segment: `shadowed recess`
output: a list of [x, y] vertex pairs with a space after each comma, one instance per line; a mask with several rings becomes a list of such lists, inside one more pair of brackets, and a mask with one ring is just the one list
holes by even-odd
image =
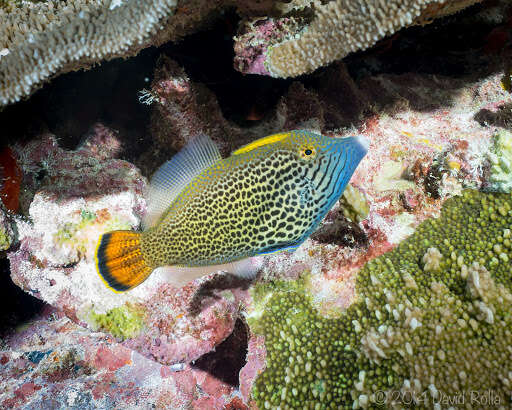
[[10, 277], [9, 261], [5, 258], [0, 258], [0, 273], [2, 280], [0, 288], [0, 337], [6, 334], [11, 330], [24, 322], [28, 321], [40, 313], [46, 304], [42, 301], [26, 293], [13, 283]]
[[246, 363], [246, 359], [248, 346], [248, 336], [247, 325], [240, 317], [236, 322], [232, 333], [220, 344], [212, 351], [202, 356], [193, 363], [192, 367], [205, 371], [224, 382], [234, 387], [239, 387], [239, 372]]
[[275, 106], [293, 81], [293, 79], [284, 80], [258, 75], [245, 75], [234, 69], [233, 65], [234, 57], [233, 41], [232, 37], [236, 34], [239, 18], [235, 13], [226, 13], [216, 24], [215, 28], [206, 32], [202, 32], [188, 36], [181, 43], [169, 43], [161, 47], [161, 52], [179, 63], [194, 82], [201, 83], [213, 91], [225, 118], [243, 127], [253, 125], [268, 115], [272, 115]]
[[201, 285], [193, 297], [188, 307], [189, 314], [196, 316], [216, 300], [220, 299], [222, 297], [218, 294], [220, 291], [238, 288], [244, 290], [248, 289], [252, 282], [252, 280], [244, 279], [228, 273], [222, 273], [203, 283]]

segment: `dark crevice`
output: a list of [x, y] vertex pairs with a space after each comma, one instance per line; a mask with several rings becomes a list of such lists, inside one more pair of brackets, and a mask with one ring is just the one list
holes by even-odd
[[169, 43], [157, 48], [153, 47], [143, 50], [135, 57], [126, 60], [116, 59], [102, 63], [90, 70], [67, 73], [56, 78], [39, 90], [28, 99], [9, 106], [0, 112], [0, 122], [8, 143], [28, 141], [44, 132], [50, 132], [56, 135], [61, 146], [67, 149], [75, 149], [94, 123], [99, 121], [119, 131], [123, 141], [122, 158], [133, 162], [153, 141], [148, 129], [152, 107], [139, 102], [140, 90], [149, 89], [158, 57], [163, 53], [180, 64], [192, 81], [204, 84], [215, 93], [222, 111], [226, 118], [242, 126], [253, 126], [255, 118], [262, 119], [273, 110], [279, 99], [289, 86], [292, 80], [281, 80], [263, 76], [242, 74], [233, 68], [233, 37], [239, 20], [234, 11], [223, 15], [211, 29], [188, 36], [181, 42]]
[[325, 223], [316, 231], [311, 236], [311, 238], [321, 243], [330, 244], [334, 244], [340, 246], [344, 246], [352, 248], [367, 247], [369, 243], [368, 238], [364, 230], [357, 224], [344, 217], [341, 211], [337, 211], [335, 218], [331, 223]]
[[428, 170], [424, 180], [424, 187], [426, 192], [431, 198], [435, 199], [439, 199], [441, 196], [440, 190], [441, 188], [441, 183], [443, 174], [447, 172], [444, 163], [444, 158], [439, 158], [434, 160], [434, 161]]
[[251, 74], [245, 75], [233, 69], [234, 53], [232, 37], [236, 34], [239, 19], [234, 12], [225, 14], [214, 30], [188, 36], [182, 43], [169, 43], [161, 48], [162, 53], [175, 60], [183, 67], [192, 81], [203, 84], [213, 91], [225, 118], [243, 127], [255, 125], [255, 118], [261, 119], [272, 113], [280, 97], [285, 93], [292, 81]]
[[10, 330], [23, 323], [35, 317], [41, 313], [46, 304], [42, 301], [30, 295], [25, 292], [12, 282], [10, 275], [9, 261], [5, 258], [0, 258], [0, 274], [3, 279], [0, 288], [0, 337], [5, 336]]
[[[351, 76], [355, 79], [370, 75], [376, 75], [384, 73], [401, 74], [412, 72], [417, 73], [440, 75], [457, 78], [464, 76], [480, 75], [479, 70], [487, 71], [489, 57], [500, 53], [499, 46], [497, 51], [491, 48], [493, 40], [491, 35], [497, 25], [476, 16], [486, 7], [491, 6], [490, 2], [485, 2], [466, 9], [458, 13], [442, 18], [434, 20], [431, 24], [414, 26], [403, 29], [391, 36], [380, 41], [373, 47], [362, 52], [351, 54], [345, 59]], [[475, 60], [482, 62], [475, 65]]]
[[193, 363], [191, 367], [205, 371], [218, 379], [234, 387], [239, 387], [239, 372], [246, 363], [248, 347], [248, 339], [249, 335], [246, 323], [240, 317], [236, 322], [232, 333], [220, 344], [212, 351], [202, 356]]
[[483, 109], [478, 112], [473, 118], [483, 126], [494, 126], [510, 130], [512, 130], [512, 103], [506, 103], [498, 107], [497, 111], [492, 111], [487, 109]]

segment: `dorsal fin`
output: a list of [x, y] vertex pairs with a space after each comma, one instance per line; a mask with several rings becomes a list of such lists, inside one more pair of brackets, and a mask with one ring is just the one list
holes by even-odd
[[262, 146], [277, 142], [282, 140], [290, 136], [291, 132], [283, 132], [285, 133], [280, 133], [267, 136], [259, 139], [240, 148], [232, 153], [232, 155], [237, 155], [245, 153], [253, 150]]
[[211, 166], [221, 159], [220, 153], [214, 142], [207, 135], [201, 134], [196, 137], [192, 140], [179, 152], [161, 166], [154, 174], [151, 180], [149, 191], [147, 196], [148, 206], [148, 211], [143, 221], [143, 228], [147, 229], [155, 225], [163, 214], [183, 189], [198, 175], [205, 169]]

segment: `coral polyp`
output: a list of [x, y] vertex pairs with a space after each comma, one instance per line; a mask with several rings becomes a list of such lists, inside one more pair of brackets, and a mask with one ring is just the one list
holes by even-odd
[[393, 250], [367, 263], [357, 275], [356, 301], [337, 318], [323, 318], [316, 309], [308, 292], [307, 275], [301, 280], [293, 282], [282, 281], [260, 285], [255, 290], [256, 307], [248, 317], [253, 330], [265, 336], [267, 352], [267, 368], [256, 381], [254, 395], [260, 408], [363, 408], [384, 405], [391, 407], [432, 407], [442, 399], [470, 392], [492, 392], [494, 399], [505, 406], [511, 406], [512, 380], [512, 318], [509, 313], [512, 307], [512, 274], [509, 261], [512, 256], [512, 198], [510, 194], [487, 194], [476, 191], [465, 191], [462, 196], [454, 197], [445, 202], [440, 218], [424, 221], [414, 234]]

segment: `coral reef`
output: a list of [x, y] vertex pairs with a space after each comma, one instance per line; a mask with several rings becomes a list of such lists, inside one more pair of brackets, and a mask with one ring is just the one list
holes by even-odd
[[[512, 253], [510, 228], [512, 224], [512, 200], [510, 194], [486, 194], [475, 191], [465, 191], [463, 195], [452, 198], [446, 202], [439, 218], [426, 220], [409, 239], [404, 241], [394, 250], [367, 263], [357, 276], [357, 297], [353, 304], [336, 318], [324, 318], [317, 310], [310, 293], [311, 285], [307, 279], [260, 284], [254, 290], [256, 304], [248, 319], [252, 330], [265, 336], [267, 352], [267, 368], [256, 381], [254, 395], [260, 408], [309, 406], [314, 407], [337, 408], [342, 402], [347, 408], [383, 405], [399, 408], [418, 405], [429, 408], [444, 398], [455, 397], [463, 392], [492, 392], [499, 404], [506, 407], [511, 405], [511, 332], [512, 284], [509, 263]], [[436, 254], [439, 270], [433, 270], [423, 265], [422, 258], [424, 254]]]
[[476, 3], [481, 0], [460, 0], [447, 2], [439, 0], [396, 0], [386, 3], [362, 0], [355, 2], [340, 0], [321, 4], [311, 1], [298, 1], [288, 2], [219, 0], [215, 1], [195, 0], [182, 6], [175, 0], [76, 0], [72, 1], [0, 2], [0, 106], [5, 106], [28, 96], [52, 78], [62, 73], [89, 67], [97, 63], [117, 57], [130, 57], [147, 47], [177, 40], [185, 35], [203, 28], [215, 16], [234, 8], [245, 23], [247, 33], [237, 36], [235, 66], [243, 72], [265, 74], [281, 77], [297, 76], [341, 58], [350, 52], [369, 47], [382, 38], [412, 24], [424, 24], [432, 19], [449, 14]]
[[209, 351], [231, 333], [238, 313], [239, 293], [227, 291], [231, 296], [216, 300], [196, 314], [189, 313], [189, 305], [200, 283], [178, 290], [155, 275], [136, 291], [121, 295], [115, 294], [104, 286], [95, 269], [94, 254], [99, 235], [108, 230], [137, 228], [146, 203], [142, 197], [146, 182], [134, 166], [124, 161], [113, 159], [120, 146], [118, 135], [98, 123], [76, 151], [66, 151], [59, 148], [54, 138], [48, 135], [23, 147], [18, 147], [19, 163], [24, 175], [24, 203], [30, 203], [28, 211], [30, 222], [20, 218], [17, 222], [20, 246], [9, 254], [12, 280], [29, 293], [62, 310], [75, 321], [96, 330], [100, 330], [125, 340], [125, 344], [145, 355], [166, 364], [193, 360]]
[[[510, 361], [511, 255], [510, 143], [510, 92], [505, 83], [511, 71], [493, 54], [459, 53], [453, 60], [442, 54], [443, 70], [432, 70], [438, 59], [417, 71], [401, 65], [408, 55], [390, 65], [372, 53], [349, 58], [298, 82], [248, 76], [280, 90], [240, 121], [219, 90], [234, 77], [226, 75], [218, 82], [202, 72], [199, 79], [173, 48], [162, 50], [181, 64], [162, 56], [149, 87], [140, 94], [141, 102], [151, 104], [152, 116], [129, 137], [97, 123], [75, 149], [79, 135], [47, 135], [13, 146], [14, 158], [22, 173], [18, 215], [8, 214], [11, 275], [17, 285], [58, 310], [33, 323], [27, 323], [2, 342], [0, 356], [0, 402], [3, 407], [130, 407], [140, 406], [197, 408], [374, 407], [378, 405], [432, 407], [443, 398], [474, 389], [491, 391], [504, 407], [510, 407]], [[294, 128], [305, 128], [335, 137], [362, 133], [370, 138], [370, 149], [338, 204], [331, 210], [319, 228], [296, 252], [265, 255], [263, 268], [253, 284], [222, 274], [211, 274], [177, 290], [155, 272], [142, 286], [126, 294], [115, 294], [105, 288], [94, 270], [94, 250], [99, 234], [112, 228], [137, 229], [145, 208], [146, 178], [197, 133], [208, 133], [226, 154], [254, 138]], [[277, 47], [302, 28], [314, 27], [317, 10], [337, 7], [341, 2], [294, 1], [288, 2], [239, 2], [239, 15], [271, 15], [252, 24], [264, 36], [279, 36]], [[229, 3], [196, 1], [181, 5], [143, 43], [148, 45], [196, 28]], [[253, 60], [267, 44], [265, 37], [248, 58]], [[116, 98], [107, 114], [126, 108]], [[480, 190], [503, 190], [506, 194], [464, 191], [468, 187]], [[511, 57], [505, 40], [499, 58]], [[151, 136], [136, 135], [147, 126]], [[73, 118], [84, 130], [86, 120]], [[297, 42], [311, 30], [300, 30]], [[265, 67], [261, 57], [254, 67]], [[441, 2], [432, 2], [431, 14]], [[248, 93], [247, 101], [259, 97]]]
[[[276, 20], [272, 18], [265, 20], [259, 19], [246, 25], [243, 32], [237, 37], [235, 67], [243, 72], [270, 75], [276, 77], [292, 77], [311, 72], [317, 68], [344, 57], [351, 52], [368, 48], [384, 37], [412, 24], [424, 24], [435, 18], [447, 15], [479, 2], [479, 0], [460, 0], [447, 2], [443, 0], [412, 0], [374, 1], [360, 0], [356, 1], [338, 0], [322, 4], [316, 1], [311, 7], [312, 16], [301, 20], [287, 17]], [[309, 4], [298, 2], [297, 8], [310, 8]]]
[[244, 409], [236, 389], [212, 376], [208, 372], [185, 365], [165, 366], [144, 357], [101, 333], [93, 333], [75, 324], [57, 312], [47, 311], [42, 317], [28, 324], [24, 330], [19, 330], [5, 338], [0, 349], [0, 407], [5, 408], [127, 408], [153, 407], [158, 408], [209, 408], [214, 409], [229, 408]]
[[[276, 124], [297, 125], [305, 118], [314, 119], [320, 131], [326, 133], [338, 130], [335, 135], [366, 134], [371, 139], [369, 152], [354, 174], [345, 198], [336, 205], [326, 217], [320, 229], [293, 254], [275, 254], [262, 269], [265, 278], [296, 277], [297, 272], [307, 269], [316, 274], [319, 298], [325, 301], [327, 311], [348, 305], [353, 296], [355, 275], [359, 268], [368, 260], [390, 250], [413, 232], [416, 226], [427, 217], [438, 215], [440, 207], [446, 198], [459, 194], [464, 187], [485, 188], [489, 177], [488, 156], [500, 127], [477, 121], [479, 113], [483, 111], [496, 112], [511, 99], [501, 85], [501, 73], [497, 72], [476, 81], [418, 74], [384, 75], [364, 78], [357, 82], [350, 79], [343, 65], [339, 64], [326, 71], [319, 81], [320, 87], [307, 89], [295, 82], [279, 103], [274, 120]], [[314, 99], [320, 103], [313, 108], [303, 109]], [[347, 205], [347, 198], [358, 211], [354, 213]], [[359, 224], [360, 229], [349, 222], [346, 217]]]
[[61, 1], [34, 3], [30, 2], [22, 3], [20, 7], [11, 7], [0, 9], [0, 26], [2, 55], [0, 59], [0, 105], [6, 105], [28, 95], [45, 81], [60, 73], [87, 66], [105, 59], [136, 54], [140, 49], [149, 45], [156, 32], [174, 12], [177, 4], [176, 0], [146, 1], [129, 1], [120, 2], [83, 0], [70, 3]]

